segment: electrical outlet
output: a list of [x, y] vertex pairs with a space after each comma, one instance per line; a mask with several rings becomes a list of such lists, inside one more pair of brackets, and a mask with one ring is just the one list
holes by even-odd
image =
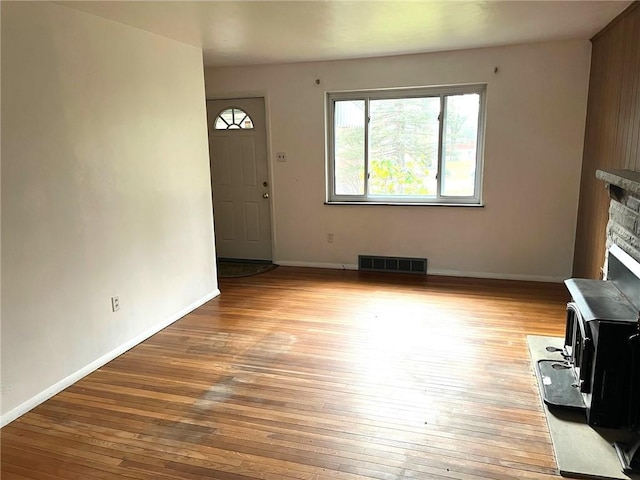
[[334, 233], [327, 233], [327, 242], [329, 243], [333, 243], [334, 241]]
[[279, 162], [285, 162], [287, 161], [286, 154], [285, 152], [278, 152], [276, 155], [278, 163]]
[[111, 300], [112, 312], [115, 312], [119, 310], [120, 308], [119, 296], [117, 295], [111, 297]]

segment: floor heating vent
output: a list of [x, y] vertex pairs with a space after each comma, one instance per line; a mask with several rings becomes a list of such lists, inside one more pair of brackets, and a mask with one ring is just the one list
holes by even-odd
[[421, 274], [427, 274], [427, 259], [419, 258], [389, 257], [380, 256], [358, 255], [358, 266], [359, 270], [367, 271], [390, 272], [395, 272]]

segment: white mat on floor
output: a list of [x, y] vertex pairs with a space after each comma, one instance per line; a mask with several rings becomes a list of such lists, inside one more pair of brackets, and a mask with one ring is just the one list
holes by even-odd
[[[543, 403], [541, 394], [541, 401], [544, 409], [552, 440], [558, 466], [561, 474], [567, 477], [605, 479], [640, 480], [640, 475], [629, 476], [623, 473], [615, 450], [611, 443], [618, 440], [622, 440], [620, 431], [605, 429], [595, 429], [589, 426], [583, 413], [574, 411], [560, 410], [556, 408], [551, 410]], [[539, 375], [536, 366], [538, 360], [547, 359], [562, 360], [562, 356], [558, 353], [550, 353], [545, 350], [547, 346], [562, 348], [565, 339], [557, 337], [545, 337], [528, 335], [527, 339], [534, 372]]]

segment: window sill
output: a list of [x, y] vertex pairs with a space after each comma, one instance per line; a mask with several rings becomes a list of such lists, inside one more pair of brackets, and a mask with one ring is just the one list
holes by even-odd
[[484, 204], [480, 203], [434, 203], [430, 202], [426, 203], [415, 202], [417, 203], [401, 202], [385, 202], [363, 201], [325, 201], [323, 205], [332, 206], [399, 206], [422, 207], [461, 207], [484, 208]]

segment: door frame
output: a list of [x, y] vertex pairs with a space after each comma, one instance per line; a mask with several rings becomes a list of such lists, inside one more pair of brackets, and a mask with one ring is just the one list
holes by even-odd
[[[272, 149], [270, 121], [270, 107], [268, 94], [263, 92], [237, 93], [226, 95], [208, 95], [205, 99], [205, 104], [209, 101], [224, 101], [233, 102], [234, 100], [253, 99], [261, 98], [264, 103], [266, 150], [267, 175], [269, 184], [270, 200], [269, 204], [270, 216], [271, 257], [271, 262], [275, 264], [276, 239], [275, 230], [275, 187], [273, 178], [272, 163]], [[209, 154], [210, 178], [210, 185], [212, 182], [211, 158]], [[213, 194], [212, 196], [212, 219], [214, 215]], [[208, 137], [210, 128], [207, 120], [207, 131]], [[216, 250], [216, 258], [218, 258], [218, 253]]]

